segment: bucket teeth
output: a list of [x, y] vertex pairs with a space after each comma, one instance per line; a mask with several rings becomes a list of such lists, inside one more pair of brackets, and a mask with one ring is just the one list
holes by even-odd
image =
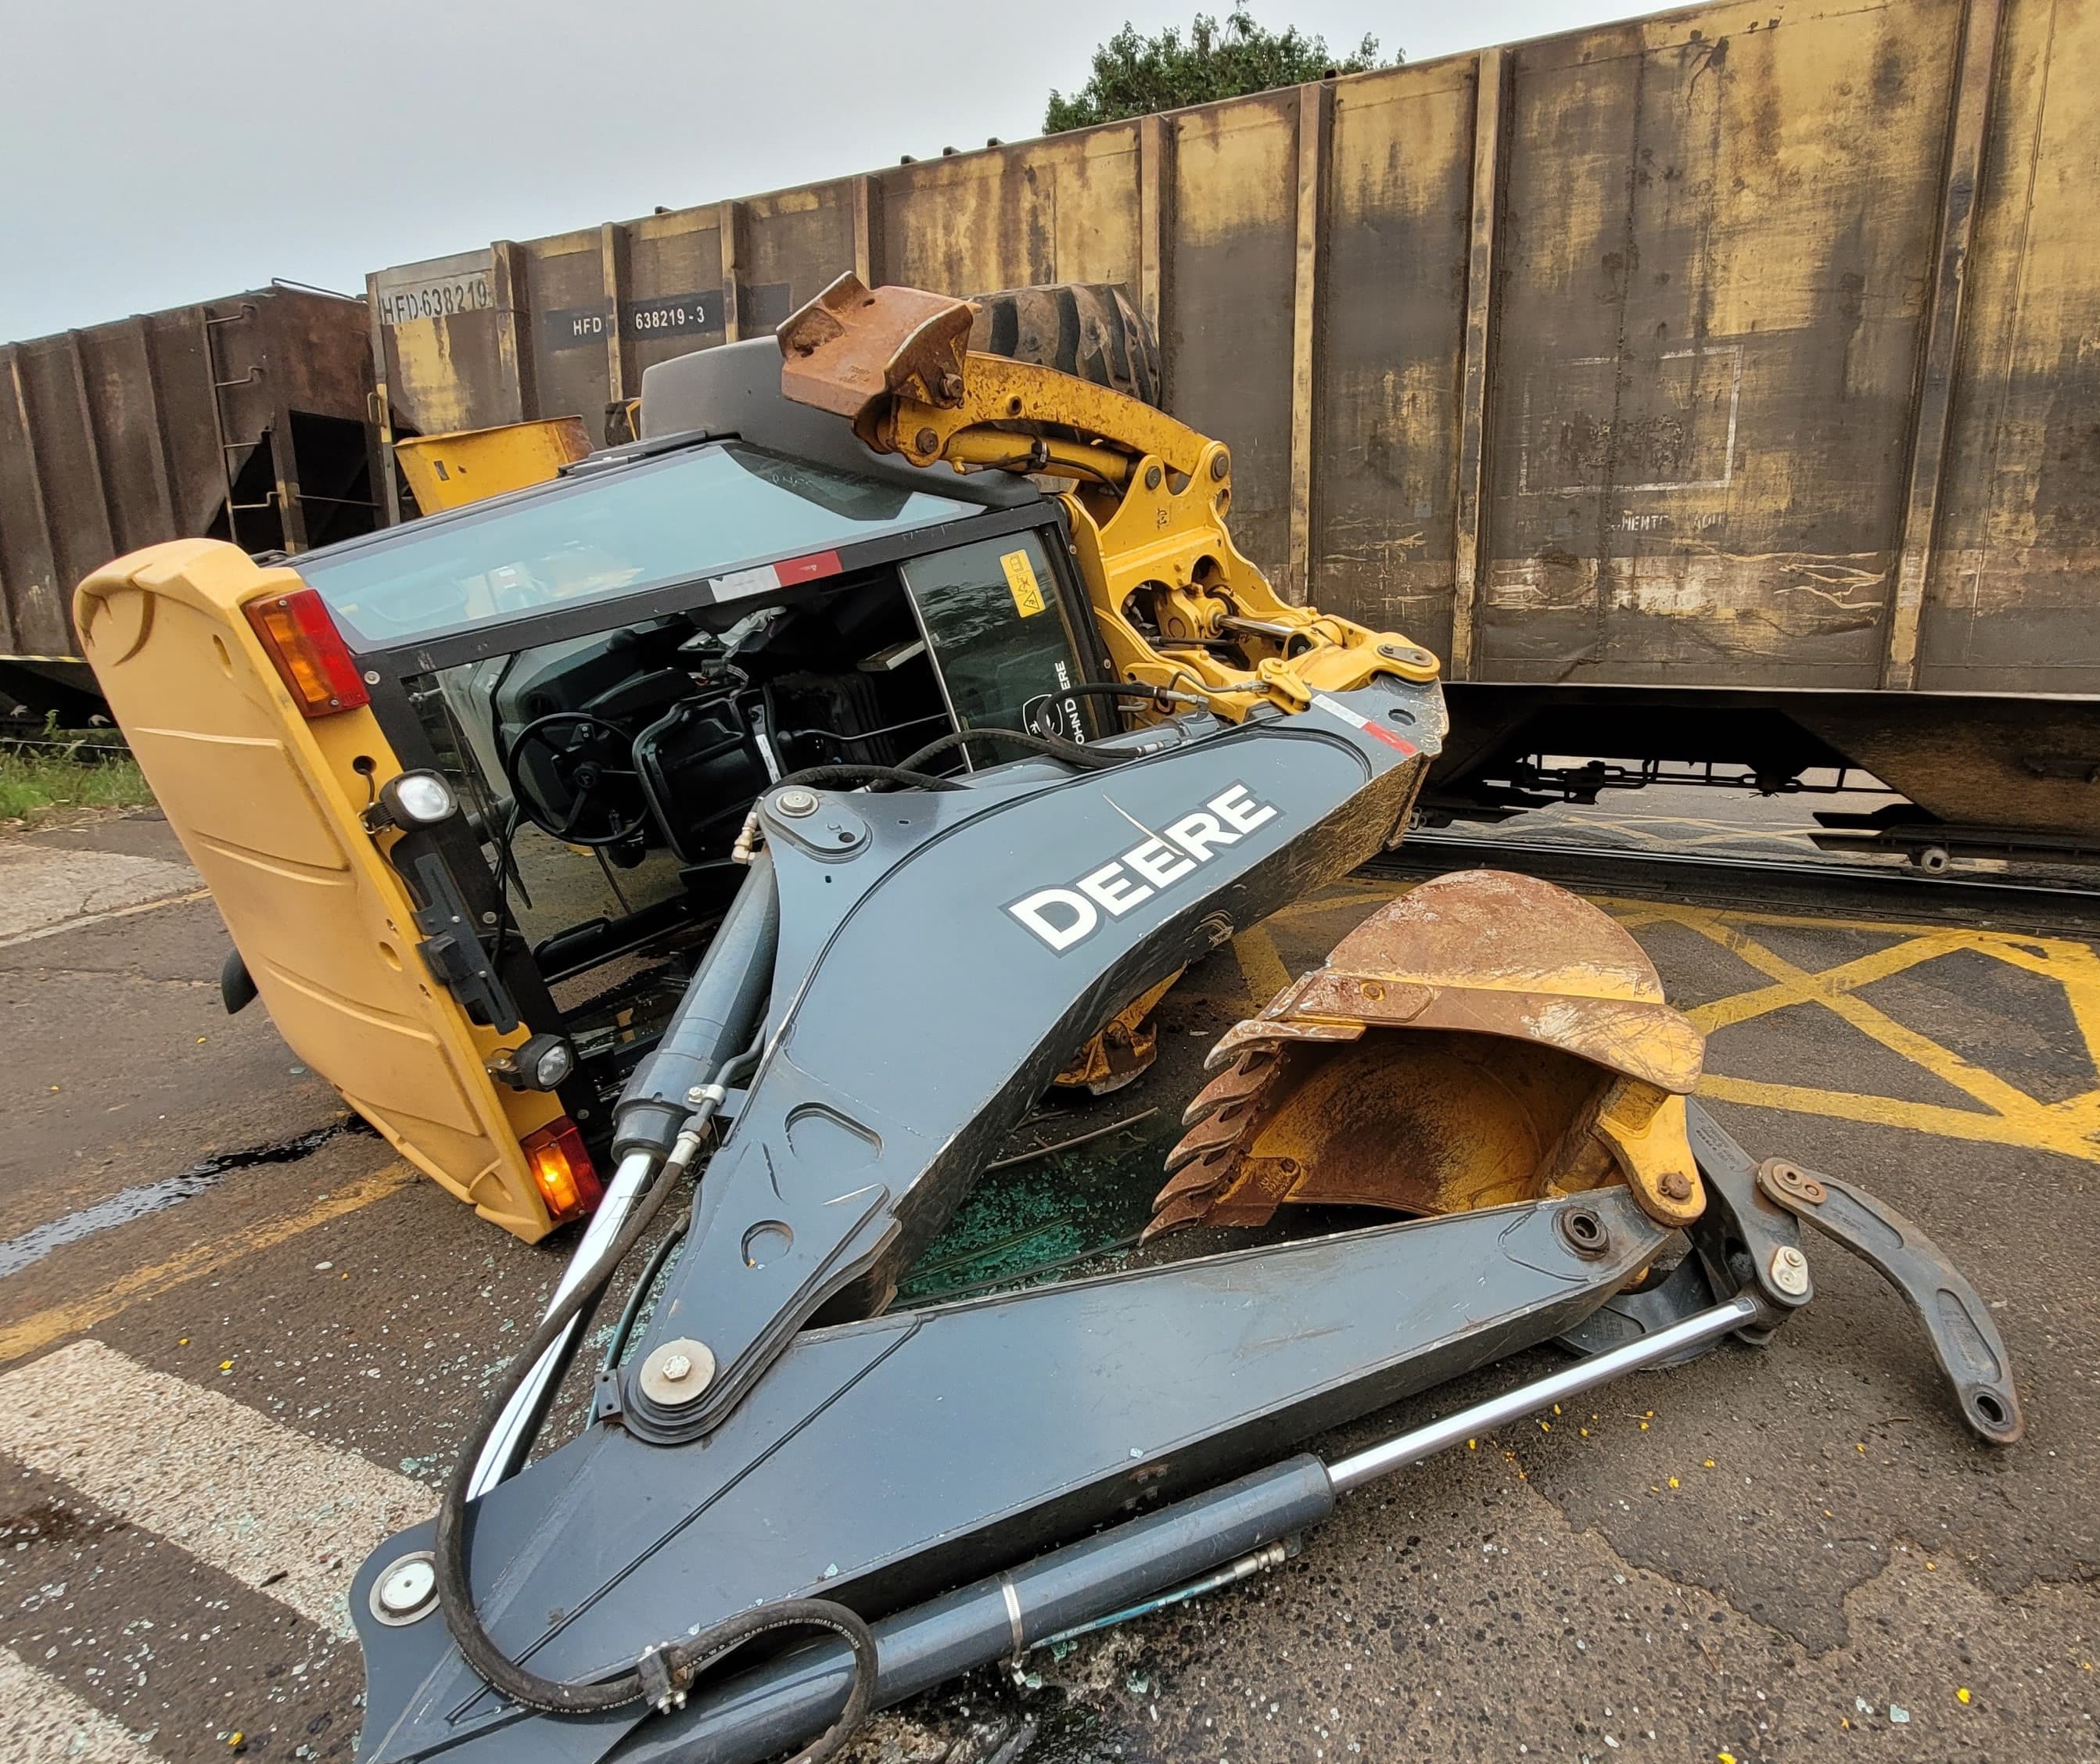
[[1182, 1118], [1189, 1129], [1166, 1155], [1165, 1167], [1171, 1178], [1155, 1198], [1155, 1214], [1144, 1235], [1148, 1240], [1161, 1233], [1205, 1218], [1235, 1179], [1242, 1162], [1240, 1153], [1266, 1113], [1265, 1104], [1283, 1076], [1286, 1060], [1283, 1050], [1258, 1044], [1198, 1093]]
[[1183, 1158], [1178, 1169], [1157, 1196], [1155, 1205], [1164, 1205], [1170, 1198], [1215, 1193], [1230, 1172], [1233, 1163], [1230, 1144]]
[[1154, 1218], [1143, 1233], [1143, 1240], [1148, 1241], [1158, 1235], [1179, 1228], [1202, 1222], [1211, 1211], [1217, 1197], [1217, 1190], [1211, 1186], [1177, 1193], [1171, 1184], [1158, 1197]]
[[[1283, 1049], [1257, 1043], [1200, 1091], [1186, 1108], [1181, 1120], [1188, 1130], [1165, 1156], [1164, 1168], [1171, 1175], [1198, 1162], [1220, 1178], [1229, 1168], [1232, 1153], [1260, 1118], [1264, 1096], [1278, 1079], [1284, 1061]], [[1159, 1198], [1185, 1190], [1187, 1184], [1170, 1183]], [[1165, 1228], [1155, 1219], [1153, 1231]]]
[[1652, 962], [1622, 927], [1588, 902], [1534, 879], [1487, 871], [1437, 877], [1372, 913], [1315, 968], [1280, 990], [1260, 1013], [1229, 1029], [1205, 1061], [1213, 1076], [1187, 1107], [1146, 1237], [1189, 1224], [1259, 1224], [1286, 1202], [1432, 1213], [1511, 1203], [1614, 1182], [1627, 1184], [1650, 1215], [1675, 1227], [1696, 1217], [1704, 1201], [1683, 1127], [1683, 1099], [1700, 1076], [1704, 1037], [1665, 1001]]
[[1239, 1058], [1245, 1052], [1266, 1047], [1280, 1048], [1283, 1044], [1297, 1042], [1349, 1042], [1361, 1038], [1365, 1028], [1362, 1022], [1277, 1021], [1271, 1014], [1295, 996], [1295, 986], [1280, 994], [1261, 1016], [1241, 1021], [1224, 1034], [1206, 1057], [1205, 1069], [1216, 1072]]
[[1141, 1235], [1146, 1242], [1169, 1230], [1194, 1224], [1252, 1225], [1267, 1222], [1277, 1203], [1250, 1183], [1235, 1145], [1229, 1144], [1185, 1163], [1155, 1197], [1154, 1216]]
[[1228, 1108], [1207, 1117], [1185, 1134], [1165, 1157], [1165, 1169], [1171, 1174], [1193, 1162], [1230, 1149], [1238, 1142], [1242, 1124], [1237, 1112]]
[[1260, 1095], [1278, 1063], [1277, 1051], [1268, 1047], [1246, 1053], [1199, 1091], [1185, 1110], [1181, 1121], [1185, 1127], [1193, 1127], [1224, 1109]]

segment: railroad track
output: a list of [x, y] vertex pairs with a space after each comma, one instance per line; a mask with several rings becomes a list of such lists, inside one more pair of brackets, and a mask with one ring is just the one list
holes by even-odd
[[1402, 847], [1364, 866], [1364, 875], [1400, 876], [1477, 867], [1514, 869], [1584, 891], [1618, 891], [1768, 906], [1781, 901], [1828, 905], [1834, 901], [1966, 923], [2014, 920], [2061, 924], [2067, 919], [2100, 918], [2100, 889], [1996, 876], [1920, 875], [1912, 871], [1807, 860], [1658, 851], [1538, 840], [1485, 839], [1436, 831], [1411, 832]]

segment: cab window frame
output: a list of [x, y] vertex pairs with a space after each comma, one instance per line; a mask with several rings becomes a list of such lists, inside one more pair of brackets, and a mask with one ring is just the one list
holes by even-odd
[[[795, 605], [823, 597], [831, 577], [769, 595], [719, 602], [701, 580], [492, 624], [492, 628], [432, 642], [351, 649], [369, 686], [371, 711], [404, 769], [438, 768], [443, 763], [408, 693], [408, 681], [458, 664], [623, 627], [712, 604]], [[899, 592], [911, 595], [901, 567], [911, 561], [1007, 536], [1032, 533], [1037, 537], [1083, 684], [1112, 679], [1062, 505], [1048, 497], [838, 549], [842, 575], [884, 564], [898, 567]], [[496, 887], [496, 871], [464, 814], [431, 830], [432, 840], [476, 920], [478, 933], [500, 924], [508, 928], [496, 968], [528, 1032], [564, 1031], [567, 1017], [554, 999], [551, 982]], [[591, 1137], [599, 1129], [594, 1079], [580, 1064], [558, 1090], [563, 1106]]]

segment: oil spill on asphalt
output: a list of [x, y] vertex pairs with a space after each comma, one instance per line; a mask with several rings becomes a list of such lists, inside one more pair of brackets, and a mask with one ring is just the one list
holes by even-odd
[[17, 1273], [61, 1247], [117, 1225], [142, 1218], [208, 1190], [232, 1172], [262, 1164], [298, 1162], [348, 1131], [369, 1131], [355, 1119], [333, 1123], [285, 1141], [224, 1153], [206, 1159], [173, 1176], [128, 1188], [0, 1243], [0, 1279]]

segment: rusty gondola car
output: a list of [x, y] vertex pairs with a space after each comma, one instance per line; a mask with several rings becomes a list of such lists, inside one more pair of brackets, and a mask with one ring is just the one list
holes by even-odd
[[766, 330], [840, 273], [958, 293], [1053, 282], [1123, 283], [1161, 339], [1167, 409], [1234, 448], [1242, 540], [1292, 598], [1414, 633], [1446, 661], [1454, 737], [1423, 802], [1428, 814], [1493, 815], [1701, 762], [1769, 790], [1848, 762], [1879, 777], [1916, 806], [1829, 836], [1916, 849], [2100, 852], [2100, 624], [2090, 569], [2100, 549], [2100, 470], [2089, 413], [2100, 395], [2100, 264], [2087, 193], [2100, 179], [2100, 131], [2089, 126], [2100, 16], [2034, 0], [1909, 0], [1864, 11], [1772, 1], [1696, 8], [539, 239], [383, 271], [368, 279], [374, 351], [391, 421], [423, 434], [622, 407], [655, 362]]
[[298, 551], [372, 530], [382, 516], [374, 492], [377, 430], [370, 421], [373, 377], [362, 301], [280, 283], [236, 295], [0, 346], [0, 714], [58, 712], [71, 724], [100, 707], [68, 612], [73, 585], [113, 556], [168, 539], [198, 536], [231, 540], [252, 552]]

